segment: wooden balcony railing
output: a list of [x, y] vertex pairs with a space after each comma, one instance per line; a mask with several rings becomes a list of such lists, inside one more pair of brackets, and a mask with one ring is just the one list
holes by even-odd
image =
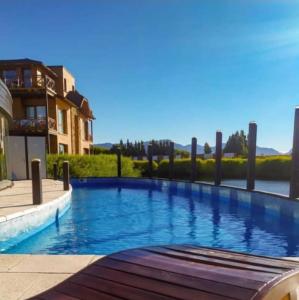
[[23, 89], [38, 88], [42, 89], [46, 88], [50, 90], [55, 92], [55, 81], [51, 78], [49, 76], [43, 75], [35, 75], [37, 76], [32, 76], [27, 78], [21, 79], [20, 77], [10, 78], [3, 77], [2, 79], [9, 89]]
[[[45, 118], [43, 119], [25, 119], [15, 120], [14, 118], [11, 130], [20, 132], [24, 132], [41, 133], [46, 131], [47, 127], [47, 123]], [[48, 118], [48, 128], [56, 131], [56, 122], [53, 118]]]

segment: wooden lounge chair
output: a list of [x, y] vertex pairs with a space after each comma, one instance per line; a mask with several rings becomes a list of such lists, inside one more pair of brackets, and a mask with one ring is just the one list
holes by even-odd
[[189, 299], [222, 300], [226, 299], [283, 300], [297, 300], [297, 287], [299, 287], [299, 262], [269, 257], [249, 255], [203, 247], [170, 245], [171, 246], [141, 248], [123, 251], [104, 257], [53, 288], [31, 299], [48, 299], [63, 300], [86, 299], [90, 300], [95, 299], [111, 300], [116, 299], [147, 299], [152, 300], [161, 299]]

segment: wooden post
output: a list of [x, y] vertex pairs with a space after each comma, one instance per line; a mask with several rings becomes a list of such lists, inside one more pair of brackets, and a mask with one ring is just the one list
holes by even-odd
[[58, 180], [58, 167], [57, 163], [54, 163], [53, 166], [53, 178], [54, 180]]
[[170, 142], [169, 149], [169, 179], [171, 180], [173, 179], [174, 163], [174, 142]]
[[69, 163], [68, 161], [64, 161], [63, 164], [63, 181], [64, 191], [69, 190], [70, 182], [69, 167]]
[[256, 151], [257, 128], [257, 124], [255, 122], [251, 122], [250, 124], [249, 122], [248, 144], [248, 150], [247, 171], [247, 190], [254, 190], [255, 188], [255, 179]]
[[290, 192], [289, 197], [292, 198], [298, 198], [299, 196], [299, 107], [296, 107], [295, 112], [294, 128], [293, 137], [292, 159], [291, 177], [290, 184]]
[[222, 174], [221, 169], [222, 151], [222, 132], [218, 131], [216, 133], [216, 141], [215, 160], [215, 185], [218, 186], [221, 184], [221, 180]]
[[117, 176], [120, 177], [122, 176], [121, 171], [121, 166], [122, 168], [121, 163], [121, 152], [119, 147], [117, 150]]
[[196, 180], [197, 176], [196, 155], [197, 157], [197, 140], [194, 136], [192, 139], [191, 154], [191, 181], [194, 182]]
[[148, 161], [148, 168], [149, 178], [152, 178], [153, 166], [153, 160], [152, 145], [150, 144], [149, 143], [147, 151]]
[[36, 205], [42, 204], [43, 201], [42, 186], [41, 169], [40, 171], [41, 165], [41, 160], [39, 159], [33, 159], [31, 163], [32, 183], [32, 188], [33, 204]]

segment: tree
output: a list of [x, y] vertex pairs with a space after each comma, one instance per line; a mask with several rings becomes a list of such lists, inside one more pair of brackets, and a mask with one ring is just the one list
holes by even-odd
[[212, 150], [208, 143], [206, 142], [204, 145], [204, 153], [207, 154], [211, 154], [212, 152]]
[[243, 130], [239, 131], [241, 132], [238, 131], [230, 136], [224, 148], [223, 152], [226, 153], [234, 153], [238, 155], [247, 155], [248, 151], [248, 147], [247, 138]]

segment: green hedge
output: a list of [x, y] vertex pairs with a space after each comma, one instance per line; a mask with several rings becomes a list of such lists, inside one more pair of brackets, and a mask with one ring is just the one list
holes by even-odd
[[[52, 154], [47, 156], [47, 167], [49, 176], [53, 176], [53, 163], [57, 161], [59, 169], [59, 175], [61, 175], [62, 169], [62, 164], [64, 160], [70, 161], [70, 174], [74, 177], [108, 177], [117, 175], [117, 166], [116, 155], [103, 154], [95, 155], [56, 155]], [[273, 156], [271, 157], [258, 157], [256, 160], [256, 177], [259, 179], [284, 180], [289, 180], [291, 167], [291, 156]], [[222, 178], [242, 179], [246, 178], [247, 160], [243, 158], [224, 158], [222, 161]], [[130, 177], [148, 176], [148, 161], [133, 161], [127, 157], [122, 157], [122, 175]], [[208, 160], [197, 159], [197, 171], [199, 180], [212, 179], [214, 175], [215, 165], [214, 159], [206, 159]], [[191, 163], [190, 159], [180, 159], [175, 161], [174, 166], [174, 178], [181, 179], [190, 179]], [[153, 176], [164, 178], [169, 177], [169, 171], [168, 160], [163, 160], [159, 164], [153, 161]]]
[[[256, 176], [258, 179], [289, 180], [291, 167], [291, 158], [288, 156], [275, 156], [273, 157], [258, 157], [256, 160]], [[222, 178], [241, 179], [246, 178], [247, 163], [247, 159], [241, 158], [224, 158], [222, 161]], [[214, 159], [203, 160], [201, 159], [197, 159], [197, 169], [198, 179], [209, 179], [213, 178], [215, 170], [215, 163]], [[190, 179], [191, 163], [190, 159], [181, 159], [179, 160], [175, 160], [174, 167], [174, 178], [181, 179]], [[164, 160], [160, 162], [155, 174], [159, 177], [166, 178], [168, 177], [168, 160]]]
[[[47, 156], [47, 166], [48, 176], [53, 176], [53, 163], [56, 162], [58, 163], [59, 177], [62, 173], [62, 165], [63, 161], [68, 160], [70, 163], [70, 175], [73, 177], [104, 177], [117, 176], [117, 162], [116, 155], [108, 155], [104, 154], [94, 155], [61, 155], [51, 154]], [[133, 162], [130, 158], [122, 157], [122, 176], [135, 177], [141, 176], [141, 171], [134, 168]]]
[[[143, 177], [148, 177], [149, 173], [148, 165], [148, 161], [147, 160], [145, 161], [133, 161], [133, 163], [134, 169], [138, 170]], [[158, 163], [154, 161], [153, 162], [153, 175], [157, 175], [156, 174], [158, 167]]]

